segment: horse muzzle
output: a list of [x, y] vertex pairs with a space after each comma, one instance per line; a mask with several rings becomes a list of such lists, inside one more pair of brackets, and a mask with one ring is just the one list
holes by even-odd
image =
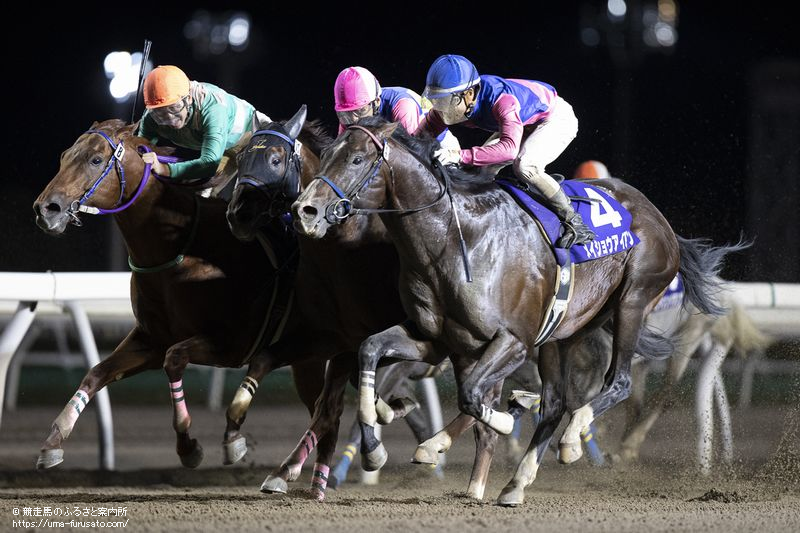
[[36, 215], [36, 224], [45, 232], [53, 235], [60, 234], [64, 232], [68, 223], [78, 217], [70, 216], [69, 206], [65, 202], [55, 198], [37, 200], [34, 204], [33, 208]]

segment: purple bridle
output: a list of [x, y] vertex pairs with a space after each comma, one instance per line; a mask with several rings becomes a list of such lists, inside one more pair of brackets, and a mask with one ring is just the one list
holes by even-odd
[[[125, 153], [125, 149], [122, 139], [116, 143], [105, 132], [98, 130], [88, 130], [85, 134], [97, 134], [103, 137], [112, 148], [112, 153], [102, 173], [84, 193], [80, 199], [73, 201], [67, 212], [77, 221], [76, 212], [82, 212], [90, 214], [115, 214], [128, 208], [137, 200], [147, 184], [151, 173], [151, 164], [145, 164], [143, 176], [137, 189], [131, 198], [122, 205], [126, 184], [124, 168], [122, 163]], [[109, 175], [112, 167], [116, 167], [120, 185], [120, 192], [118, 200], [111, 209], [105, 209], [91, 206], [83, 205], [96, 191], [105, 178]], [[160, 162], [169, 163], [178, 161], [178, 159], [170, 156], [157, 156]], [[139, 152], [144, 153], [152, 151], [146, 146], [139, 146]]]

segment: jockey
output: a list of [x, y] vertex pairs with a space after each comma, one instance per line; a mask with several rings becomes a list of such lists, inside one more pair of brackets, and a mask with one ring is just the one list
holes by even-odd
[[594, 160], [587, 160], [580, 164], [576, 169], [573, 176], [573, 179], [603, 179], [610, 178], [611, 176], [606, 166], [602, 162]]
[[[335, 109], [339, 123], [338, 135], [345, 131], [346, 127], [357, 122], [361, 118], [371, 116], [380, 116], [390, 122], [399, 122], [411, 135], [415, 132], [424, 113], [421, 103], [421, 97], [412, 90], [402, 87], [381, 87], [374, 75], [362, 66], [347, 67], [338, 74], [334, 87]], [[445, 146], [458, 148], [458, 142], [452, 134], [444, 129], [437, 138]]]
[[180, 180], [202, 180], [214, 176], [223, 160], [224, 152], [238, 143], [245, 132], [255, 131], [259, 126], [259, 122], [270, 122], [269, 117], [255, 110], [251, 104], [230, 94], [210, 83], [191, 81], [182, 70], [174, 66], [157, 66], [148, 74], [144, 82], [144, 97], [146, 110], [141, 120], [138, 135], [154, 142], [164, 138], [179, 146], [199, 151], [200, 155], [196, 159], [174, 163], [160, 164], [155, 153], [151, 152], [142, 155], [143, 161], [152, 165], [152, 170], [157, 174]]
[[462, 123], [466, 126], [494, 132], [483, 145], [457, 151], [444, 148], [434, 154], [444, 164], [459, 164], [500, 168], [512, 164], [515, 175], [537, 188], [549, 202], [551, 207], [561, 220], [566, 230], [556, 245], [563, 248], [586, 243], [594, 238], [594, 234], [584, 223], [555, 179], [543, 171], [545, 166], [559, 156], [576, 135], [578, 123], [572, 108], [550, 85], [539, 81], [507, 79], [491, 75], [479, 75], [474, 65], [461, 55], [445, 55], [436, 59], [428, 71], [424, 96], [433, 102], [433, 108], [422, 120], [416, 133], [427, 132], [435, 136], [449, 125]]

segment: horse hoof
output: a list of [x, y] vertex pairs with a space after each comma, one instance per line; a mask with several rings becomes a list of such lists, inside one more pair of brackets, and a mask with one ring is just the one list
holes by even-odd
[[339, 485], [346, 479], [344, 477], [341, 481], [335, 474], [331, 474], [331, 475], [328, 480], [328, 484], [327, 487], [334, 490], [338, 489]]
[[270, 474], [261, 485], [260, 490], [261, 492], [271, 494], [276, 493], [283, 494], [287, 493], [288, 489], [288, 485], [286, 481], [279, 477], [274, 476]]
[[36, 462], [36, 469], [39, 470], [49, 469], [62, 463], [64, 454], [63, 449], [59, 448], [53, 449], [42, 450]]
[[202, 446], [198, 443], [196, 439], [192, 439], [191, 443], [193, 447], [192, 451], [187, 454], [183, 455], [179, 455], [179, 457], [183, 466], [189, 468], [195, 468], [200, 465], [204, 457], [203, 450]]
[[438, 453], [434, 449], [424, 445], [420, 444], [417, 448], [412, 459], [411, 463], [421, 464], [438, 465]]
[[320, 503], [324, 501], [325, 497], [325, 491], [323, 491], [317, 488], [312, 488], [311, 491], [311, 495], [312, 499]]
[[231, 465], [236, 463], [246, 455], [247, 451], [246, 440], [242, 435], [232, 441], [223, 443], [223, 465]]
[[378, 470], [385, 464], [388, 459], [388, 455], [382, 443], [378, 443], [380, 444], [372, 451], [362, 455], [362, 468], [367, 471], [370, 472]]
[[581, 441], [571, 443], [565, 442], [559, 443], [558, 460], [561, 464], [570, 464], [578, 460], [583, 454], [581, 443]]
[[524, 501], [524, 489], [520, 487], [510, 486], [506, 486], [503, 490], [498, 498], [497, 503], [498, 505], [506, 507], [515, 507], [522, 504]]

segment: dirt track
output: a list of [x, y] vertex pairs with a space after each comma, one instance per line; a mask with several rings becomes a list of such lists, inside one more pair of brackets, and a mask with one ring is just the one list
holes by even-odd
[[[193, 433], [205, 445], [205, 463], [193, 471], [181, 469], [174, 453], [169, 407], [121, 408], [114, 409], [117, 462], [117, 473], [96, 472], [96, 430], [91, 409], [85, 413], [65, 446], [65, 464], [43, 474], [31, 470], [41, 441], [58, 408], [28, 408], [4, 415], [0, 439], [0, 531], [12, 531], [13, 508], [54, 506], [126, 507], [131, 531], [349, 531], [360, 528], [381, 531], [476, 531], [491, 530], [559, 531], [800, 531], [800, 483], [796, 432], [787, 442], [793, 455], [776, 454], [789, 409], [756, 408], [734, 417], [738, 463], [704, 478], [693, 472], [694, 443], [692, 414], [683, 409], [668, 413], [658, 425], [638, 464], [600, 468], [591, 467], [583, 460], [573, 466], [558, 465], [552, 455], [547, 458], [535, 483], [526, 492], [526, 504], [516, 509], [499, 508], [492, 503], [513, 472], [501, 456], [495, 459], [484, 503], [464, 498], [473, 448], [471, 436], [458, 441], [449, 455], [445, 480], [437, 480], [426, 467], [407, 464], [415, 445], [407, 428], [397, 422], [383, 431], [390, 459], [378, 486], [364, 486], [349, 481], [338, 491], [330, 491], [324, 505], [306, 500], [309, 467], [285, 496], [266, 496], [257, 490], [264, 477], [292, 448], [305, 428], [305, 415], [300, 407], [260, 409], [249, 416], [246, 427], [253, 447], [244, 464], [222, 468], [219, 445], [225, 415], [193, 408]], [[612, 416], [603, 439], [610, 452], [619, 421]], [[347, 411], [344, 426], [352, 420], [352, 411]], [[352, 469], [350, 479], [360, 475]]]

